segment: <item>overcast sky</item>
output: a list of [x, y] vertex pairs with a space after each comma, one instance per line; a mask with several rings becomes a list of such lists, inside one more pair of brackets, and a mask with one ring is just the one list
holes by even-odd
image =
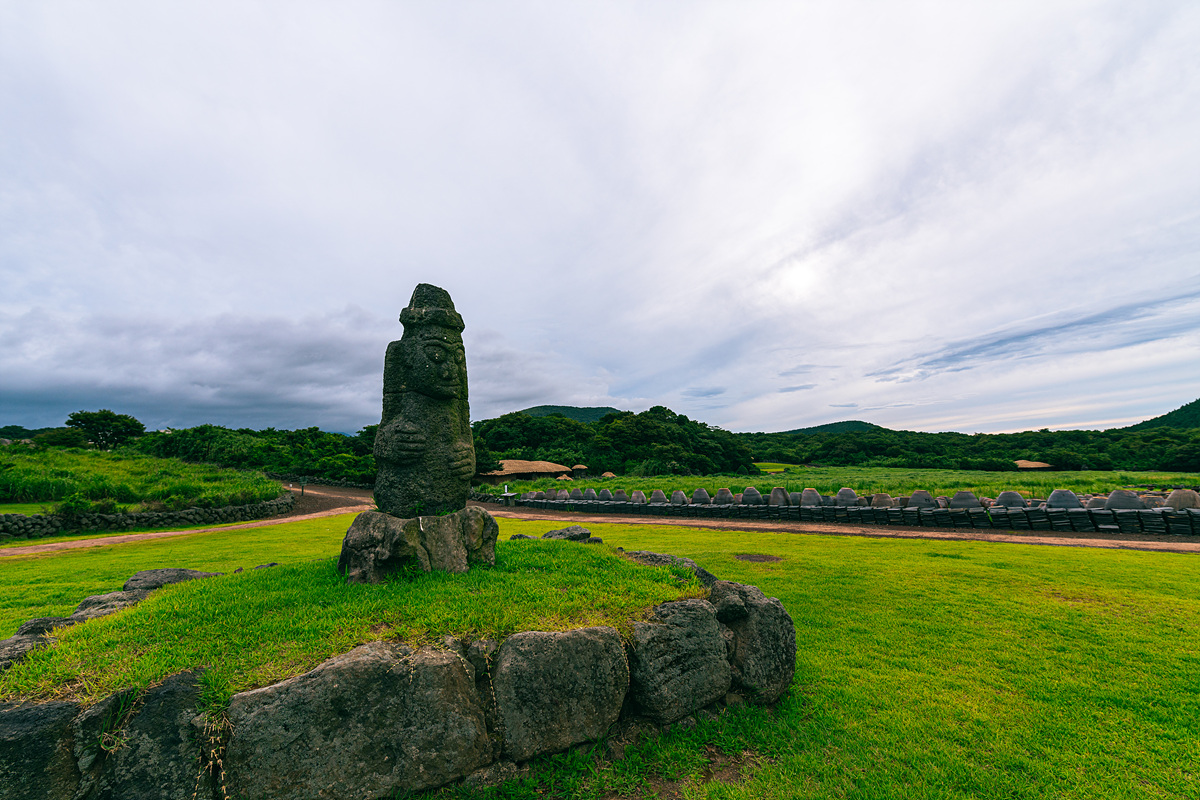
[[775, 431], [852, 418], [913, 430], [999, 431], [1124, 425], [1169, 411], [1200, 395], [1200, 2], [593, 2], [57, 2], [0, 0], [0, 425], [59, 426], [72, 410], [106, 408], [134, 415], [153, 428], [206, 424], [352, 431], [379, 421], [383, 350], [403, 332], [397, 318], [419, 281], [447, 288], [464, 318], [473, 420], [539, 404], [606, 405], [638, 411], [657, 404], [727, 429]]

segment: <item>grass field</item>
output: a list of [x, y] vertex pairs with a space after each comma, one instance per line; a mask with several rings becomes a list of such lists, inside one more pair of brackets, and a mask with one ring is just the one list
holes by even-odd
[[[483, 794], [495, 798], [680, 796], [688, 798], [1195, 798], [1200, 791], [1200, 558], [1186, 555], [971, 542], [904, 540], [717, 531], [658, 525], [592, 525], [606, 545], [690, 555], [719, 577], [751, 583], [783, 601], [797, 626], [797, 675], [789, 694], [773, 710], [746, 708], [637, 746], [624, 761], [609, 764], [581, 751], [536, 760], [531, 776]], [[195, 584], [196, 599], [244, 578], [246, 608], [257, 608], [311, 580], [311, 595], [335, 603], [338, 595], [369, 594], [390, 597], [391, 587], [348, 587], [326, 580], [349, 516], [242, 531], [205, 534], [35, 558], [0, 558], [0, 635], [7, 635], [27, 616], [68, 612], [85, 595], [117, 587], [131, 572], [152, 566], [185, 566], [214, 571], [278, 560], [283, 567]], [[157, 625], [173, 626], [186, 583], [147, 603]], [[134, 624], [132, 613], [74, 629], [76, 638], [100, 640]], [[743, 766], [725, 781], [706, 781], [711, 752], [727, 753]], [[539, 534], [562, 523], [500, 520], [502, 541], [514, 533]], [[748, 563], [735, 558], [740, 552], [778, 555], [778, 563]], [[528, 542], [502, 543], [502, 560], [512, 559]], [[592, 599], [605, 596], [609, 588], [592, 585], [583, 592]], [[0, 684], [11, 692], [13, 681], [35, 674], [27, 669]], [[475, 575], [439, 579], [446, 584], [479, 580]], [[226, 608], [238, 624], [254, 614]], [[446, 797], [474, 796], [456, 788], [440, 793]], [[324, 609], [310, 624], [323, 627]], [[297, 667], [304, 659], [284, 650]]]
[[214, 507], [246, 504], [273, 499], [281, 493], [281, 484], [260, 474], [189, 463], [178, 460], [91, 450], [55, 449], [36, 449], [0, 447], [0, 503], [38, 504], [34, 513], [40, 513], [41, 505], [69, 501], [77, 511], [102, 510], [89, 505], [104, 504], [116, 508], [135, 506], [158, 510], [176, 510], [189, 507]]
[[0, 503], [0, 514], [8, 514], [35, 515], [52, 513], [53, 510], [50, 502], [31, 502], [27, 503]]
[[[1078, 493], [1110, 493], [1113, 489], [1144, 485], [1167, 486], [1175, 485], [1200, 486], [1200, 474], [1091, 471], [1041, 472], [1001, 472], [840, 467], [812, 468], [765, 464], [770, 468], [787, 466], [786, 471], [762, 476], [665, 476], [638, 478], [590, 478], [568, 481], [548, 479], [509, 482], [509, 490], [517, 492], [585, 488], [633, 491], [639, 489], [649, 495], [652, 490], [661, 489], [669, 496], [674, 490], [683, 490], [689, 497], [696, 488], [705, 488], [711, 496], [722, 486], [737, 494], [747, 486], [755, 486], [765, 497], [775, 485], [793, 492], [812, 487], [824, 494], [834, 494], [843, 487], [853, 488], [861, 497], [882, 491], [893, 496], [910, 495], [914, 490], [925, 489], [933, 495], [952, 496], [958, 490], [970, 490], [980, 497], [995, 497], [1003, 490], [1019, 491], [1023, 496], [1044, 498], [1056, 488], [1069, 489]], [[485, 491], [500, 492], [504, 487], [483, 487]]]

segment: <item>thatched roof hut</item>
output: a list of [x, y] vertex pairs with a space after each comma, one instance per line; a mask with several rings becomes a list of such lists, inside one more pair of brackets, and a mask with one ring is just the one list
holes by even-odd
[[1025, 470], [1050, 469], [1051, 465], [1047, 463], [1027, 460], [1016, 460], [1015, 463], [1018, 469]]
[[509, 459], [500, 461], [502, 469], [480, 474], [478, 478], [493, 485], [497, 485], [506, 481], [523, 480], [531, 480], [541, 478], [555, 478], [573, 473], [570, 467], [546, 461], [535, 461]]

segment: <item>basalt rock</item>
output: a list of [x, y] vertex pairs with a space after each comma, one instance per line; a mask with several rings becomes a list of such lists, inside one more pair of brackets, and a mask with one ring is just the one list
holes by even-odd
[[196, 579], [219, 576], [224, 573], [203, 572], [198, 570], [175, 568], [163, 568], [139, 571], [126, 581], [122, 588], [126, 591], [132, 591], [136, 590], [149, 591], [160, 588], [163, 586]]
[[698, 488], [693, 493], [691, 503], [699, 505], [709, 505], [712, 501], [706, 489], [702, 488]]
[[1191, 508], [1200, 508], [1200, 494], [1193, 490], [1189, 489], [1174, 489], [1167, 497], [1164, 502], [1164, 506], [1178, 511]]
[[1078, 497], [1072, 490], [1054, 489], [1047, 499], [1047, 508], [1082, 509], [1083, 505]]
[[80, 711], [75, 703], [55, 701], [46, 703], [0, 704], [0, 795], [7, 800], [42, 800], [46, 798], [72, 798], [79, 786], [80, 776], [70, 745], [71, 722]]
[[915, 490], [909, 497], [906, 508], [927, 509], [932, 509], [939, 506], [927, 490]]
[[469, 419], [467, 373], [465, 351], [461, 335], [464, 325], [447, 291], [428, 284], [419, 284], [399, 318], [405, 329], [401, 339], [390, 343], [386, 351], [383, 384], [383, 413], [373, 449], [378, 468], [373, 494], [380, 511], [404, 518], [464, 509], [475, 469], [475, 456]]
[[718, 580], [711, 587], [709, 600], [714, 606], [726, 640], [734, 690], [755, 703], [766, 704], [773, 702], [788, 688], [794, 674], [796, 653], [795, 631], [793, 621], [777, 598], [766, 598], [757, 587]]
[[405, 646], [374, 641], [323, 663], [311, 672], [264, 688], [235, 694], [227, 712], [232, 729], [224, 761], [230, 796], [272, 800], [304, 800], [333, 797], [376, 797], [397, 795], [442, 785], [474, 771], [493, 760], [482, 705], [460, 655], [424, 647], [415, 653]]
[[996, 498], [993, 505], [1001, 507], [1018, 507], [1023, 508], [1029, 506], [1024, 497], [1017, 492], [1007, 490], [1000, 493]]
[[136, 604], [148, 596], [149, 592], [145, 590], [120, 591], [87, 597], [80, 603], [71, 617], [75, 622], [80, 622], [97, 617], [107, 615]]
[[973, 492], [965, 490], [961, 490], [956, 492], [949, 502], [949, 508], [954, 509], [959, 509], [980, 508], [982, 505], [977, 497]]
[[693, 599], [666, 603], [656, 607], [648, 621], [634, 623], [629, 662], [631, 695], [640, 712], [660, 724], [671, 723], [724, 696], [730, 688], [731, 675], [725, 644], [713, 605], [704, 600]]
[[1134, 491], [1118, 489], [1112, 491], [1106, 501], [1104, 507], [1107, 510], [1120, 509], [1143, 509], [1147, 507]]
[[601, 490], [598, 494], [598, 499], [601, 501], [610, 501], [614, 499], [613, 494], [609, 489], [606, 488]]
[[584, 541], [588, 539], [592, 536], [591, 532], [587, 529], [578, 525], [572, 525], [566, 528], [550, 531], [542, 535], [542, 539], [558, 539], [572, 541]]
[[740, 503], [747, 505], [764, 505], [764, 500], [761, 494], [756, 488], [751, 486], [744, 489], [741, 495]]
[[559, 752], [579, 743], [597, 739], [618, 719], [629, 683], [629, 672], [623, 645], [617, 631], [610, 627], [595, 627], [563, 632], [526, 632], [512, 635], [500, 646], [492, 681], [496, 702], [503, 724], [504, 754], [515, 761], [523, 761], [541, 754]]
[[686, 494], [681, 490], [675, 490], [672, 494], [669, 502], [673, 505], [688, 505], [688, 500]]
[[812, 488], [805, 488], [801, 493], [801, 500], [800, 505], [805, 506], [819, 506], [823, 505], [823, 497], [818, 491]]
[[737, 502], [731, 491], [727, 488], [719, 488], [715, 497], [712, 501], [712, 504], [717, 505], [729, 505], [734, 504]]
[[644, 492], [641, 490], [634, 490], [629, 500], [629, 502], [636, 504], [646, 504], [647, 502]]
[[850, 488], [841, 488], [836, 495], [836, 506], [853, 506], [857, 505], [858, 497], [855, 491]]
[[654, 489], [648, 502], [651, 504], [668, 504], [668, 499], [665, 494], [661, 489]]
[[885, 508], [893, 506], [893, 499], [890, 494], [884, 493], [875, 493], [871, 496], [870, 503], [871, 507], [876, 508]]
[[645, 565], [654, 566], [681, 565], [691, 569], [703, 585], [711, 587], [716, 581], [716, 577], [701, 567], [693, 560], [689, 558], [646, 551], [629, 551], [624, 554], [630, 558]]
[[469, 507], [454, 514], [403, 519], [381, 512], [364, 512], [356, 517], [343, 541], [338, 569], [350, 582], [379, 583], [389, 575], [410, 564], [415, 564], [425, 571], [466, 572], [472, 563], [494, 564], [498, 525], [489, 513], [478, 507]]

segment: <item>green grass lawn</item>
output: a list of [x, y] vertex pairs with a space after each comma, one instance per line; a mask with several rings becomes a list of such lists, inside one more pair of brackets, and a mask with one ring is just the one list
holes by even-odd
[[52, 513], [51, 503], [47, 502], [29, 502], [25, 503], [0, 503], [0, 514], [19, 514], [28, 516]]
[[[608, 764], [580, 751], [538, 760], [530, 777], [482, 794], [496, 798], [654, 796], [676, 791], [685, 798], [1196, 798], [1200, 793], [1200, 560], [1191, 555], [971, 542], [905, 540], [715, 531], [670, 525], [590, 525], [607, 545], [688, 555], [721, 578], [751, 583], [780, 598], [797, 623], [797, 676], [790, 691], [775, 709], [744, 709], [638, 746], [624, 761]], [[244, 609], [228, 608], [227, 630], [235, 630], [280, 596], [294, 603], [298, 591], [344, 608], [340, 596], [376, 594], [380, 614], [392, 608], [396, 587], [345, 587], [329, 576], [349, 516], [226, 533], [212, 533], [35, 558], [0, 558], [0, 635], [8, 635], [26, 616], [69, 612], [84, 595], [118, 587], [135, 570], [155, 566], [186, 566], [213, 571], [277, 560], [285, 567], [194, 584], [196, 602], [225, 587], [244, 588]], [[746, 758], [741, 780], [706, 782], [707, 747]], [[182, 602], [186, 583], [145, 604], [156, 624], [178, 631]], [[121, 628], [143, 632], [128, 614], [77, 629], [76, 637], [101, 642]], [[500, 520], [502, 541], [514, 533], [540, 534], [561, 522]], [[323, 629], [326, 613], [359, 632], [369, 617], [323, 608], [305, 624]], [[481, 576], [427, 578], [422, 592], [460, 581], [475, 587]], [[265, 643], [296, 666], [316, 656]], [[500, 553], [510, 565], [530, 542], [503, 542]], [[739, 552], [778, 555], [777, 563], [748, 563], [734, 558]], [[593, 583], [583, 592], [594, 600], [612, 592]], [[419, 632], [420, 624], [395, 617], [398, 629]], [[543, 562], [538, 578], [554, 575], [560, 565]], [[601, 555], [600, 551], [567, 544], [558, 549]], [[586, 576], [561, 576], [568, 591]], [[472, 796], [455, 788], [440, 793], [448, 797]], [[342, 632], [347, 646], [359, 634]]]

